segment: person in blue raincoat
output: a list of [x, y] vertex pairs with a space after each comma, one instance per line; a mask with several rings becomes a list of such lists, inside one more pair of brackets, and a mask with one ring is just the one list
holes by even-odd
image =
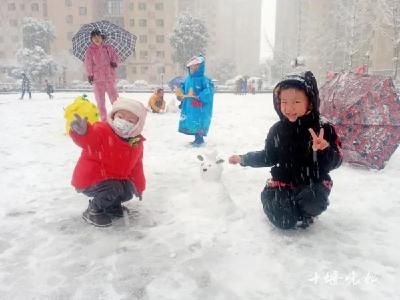
[[179, 132], [189, 135], [194, 135], [195, 139], [192, 143], [193, 146], [201, 146], [204, 142], [204, 137], [207, 136], [212, 116], [214, 90], [214, 86], [211, 80], [204, 75], [205, 71], [205, 60], [203, 56], [193, 56], [187, 64], [188, 75], [182, 85], [182, 89], [177, 89], [176, 92], [178, 100], [182, 102], [180, 107], [181, 111], [179, 126]]

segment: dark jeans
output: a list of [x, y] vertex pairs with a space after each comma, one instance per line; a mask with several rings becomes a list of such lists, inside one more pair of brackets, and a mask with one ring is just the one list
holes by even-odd
[[273, 188], [265, 187], [261, 194], [261, 199], [265, 213], [271, 222], [277, 227], [283, 229], [290, 229], [295, 227], [297, 222], [303, 217], [313, 217], [317, 216], [327, 209], [329, 202], [328, 197], [330, 193], [330, 189], [329, 189], [321, 183], [317, 183], [308, 185], [293, 189], [285, 187], [283, 188]]
[[78, 190], [87, 196], [93, 197], [92, 204], [93, 208], [101, 210], [106, 209], [120, 205], [122, 201], [123, 202], [130, 200], [134, 195], [136, 190], [134, 185], [128, 180], [116, 180], [113, 179], [100, 182], [88, 188], [83, 190]]
[[22, 92], [21, 99], [23, 99], [26, 91], [27, 93], [28, 91], [29, 97], [30, 100], [31, 98], [31, 92], [28, 88], [27, 90], [23, 89]]

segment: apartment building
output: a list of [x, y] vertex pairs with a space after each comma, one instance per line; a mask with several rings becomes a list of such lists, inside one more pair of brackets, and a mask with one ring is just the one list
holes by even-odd
[[0, 68], [3, 69], [16, 64], [15, 52], [22, 47], [22, 34], [21, 29], [23, 17], [46, 18], [48, 14], [47, 4], [47, 0], [2, 0], [0, 6], [0, 26], [2, 33], [0, 37]]
[[118, 68], [119, 78], [131, 81], [142, 79], [152, 83], [160, 83], [183, 73], [172, 60], [172, 49], [169, 42], [178, 15], [184, 11], [190, 11], [191, 14], [204, 20], [210, 35], [207, 52], [207, 59], [222, 60], [231, 60], [236, 67], [236, 73], [253, 74], [259, 63], [261, 8], [261, 0], [248, 1], [244, 0], [128, 0], [2, 0], [0, 6], [0, 27], [4, 33], [0, 39], [0, 67], [15, 66], [15, 52], [22, 47], [22, 22], [25, 17], [31, 17], [48, 20], [55, 26], [56, 38], [50, 45], [50, 53], [54, 58], [59, 66], [56, 83], [69, 82], [74, 79], [84, 80], [85, 76], [82, 62], [71, 54], [72, 44], [71, 39], [83, 24], [101, 20], [108, 20], [123, 27], [137, 36], [135, 53], [131, 56]]
[[259, 67], [261, 30], [261, 10], [262, 0], [256, 0], [249, 1], [243, 0], [220, 0], [208, 1], [206, 6], [204, 0], [178, 0], [178, 11], [188, 11], [194, 16], [203, 20], [210, 36], [206, 53], [209, 60], [218, 61], [230, 60], [235, 66], [236, 74], [254, 74]]

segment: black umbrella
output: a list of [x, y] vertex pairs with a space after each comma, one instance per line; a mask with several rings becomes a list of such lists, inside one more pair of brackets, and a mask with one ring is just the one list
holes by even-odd
[[104, 37], [104, 43], [111, 45], [115, 49], [120, 60], [122, 62], [130, 55], [135, 51], [136, 36], [122, 28], [108, 21], [102, 21], [96, 22], [83, 25], [77, 33], [76, 33], [72, 39], [73, 48], [72, 49], [72, 53], [81, 60], [84, 61], [85, 57], [85, 53], [87, 49], [91, 44], [90, 35], [92, 31], [96, 29], [99, 30]]

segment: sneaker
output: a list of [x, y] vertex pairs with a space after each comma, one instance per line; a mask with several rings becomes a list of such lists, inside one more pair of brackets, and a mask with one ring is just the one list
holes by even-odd
[[104, 210], [98, 210], [93, 208], [92, 209], [90, 204], [89, 203], [89, 207], [83, 212], [82, 217], [84, 220], [93, 225], [99, 227], [104, 227], [111, 226], [112, 222], [111, 217], [107, 214], [106, 214]]
[[120, 204], [121, 205], [118, 205], [111, 207], [110, 208], [105, 210], [105, 213], [114, 218], [120, 218], [124, 216], [124, 211], [129, 212], [129, 209], [126, 207]]

